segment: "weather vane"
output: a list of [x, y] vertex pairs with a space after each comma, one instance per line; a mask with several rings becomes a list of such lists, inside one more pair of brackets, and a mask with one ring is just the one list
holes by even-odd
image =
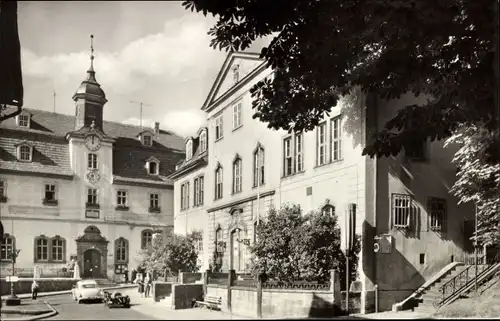
[[94, 52], [93, 41], [94, 36], [92, 34], [90, 35], [91, 41], [91, 60], [94, 60], [94, 54], [93, 56]]

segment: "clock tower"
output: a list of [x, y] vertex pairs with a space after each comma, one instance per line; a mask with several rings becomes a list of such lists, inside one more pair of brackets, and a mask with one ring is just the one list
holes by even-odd
[[105, 94], [96, 79], [93, 63], [94, 60], [93, 35], [91, 35], [91, 47], [90, 66], [87, 72], [87, 77], [81, 84], [73, 96], [75, 103], [76, 112], [75, 119], [75, 125], [74, 130], [79, 131], [82, 129], [89, 129], [93, 123], [95, 127], [95, 130], [103, 132], [103, 108], [107, 100]]

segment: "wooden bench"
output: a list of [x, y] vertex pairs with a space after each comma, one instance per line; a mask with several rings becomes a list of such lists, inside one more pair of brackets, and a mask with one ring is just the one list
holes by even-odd
[[196, 301], [196, 306], [201, 307], [206, 307], [210, 309], [210, 310], [215, 308], [220, 310], [221, 309], [222, 301], [222, 297], [212, 296], [206, 296], [204, 299], [204, 301]]

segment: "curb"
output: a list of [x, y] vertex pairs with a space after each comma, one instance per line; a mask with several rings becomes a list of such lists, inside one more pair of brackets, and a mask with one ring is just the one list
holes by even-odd
[[39, 314], [27, 317], [17, 318], [5, 318], [1, 321], [27, 321], [43, 319], [54, 316], [55, 315], [59, 313], [45, 300], [43, 301], [51, 311], [41, 314]]

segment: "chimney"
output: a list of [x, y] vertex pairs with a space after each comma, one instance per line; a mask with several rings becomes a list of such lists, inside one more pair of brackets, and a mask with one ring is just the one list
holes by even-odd
[[160, 131], [159, 126], [159, 122], [155, 122], [155, 135], [157, 139], [158, 139]]

